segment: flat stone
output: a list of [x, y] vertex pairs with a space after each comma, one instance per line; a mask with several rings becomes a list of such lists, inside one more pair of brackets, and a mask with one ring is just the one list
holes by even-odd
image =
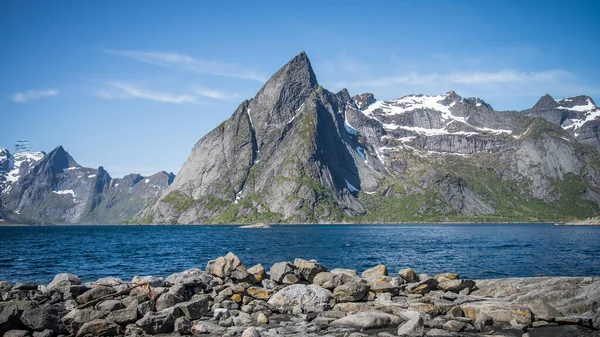
[[361, 282], [348, 282], [344, 284], [335, 288], [333, 292], [333, 297], [339, 302], [352, 302], [359, 301], [367, 294], [369, 290], [369, 286]]
[[554, 307], [545, 302], [541, 300], [537, 300], [529, 303], [529, 308], [536, 318], [547, 321], [552, 321], [557, 317], [562, 316]]
[[287, 287], [274, 294], [269, 300], [268, 303], [276, 308], [280, 312], [284, 313], [292, 311], [293, 307], [298, 306], [303, 313], [312, 312], [321, 312], [330, 308], [330, 303], [329, 303], [333, 296], [329, 290], [313, 285], [308, 285], [296, 284]]
[[443, 325], [443, 329], [448, 331], [455, 332], [459, 332], [464, 330], [467, 326], [467, 324], [456, 320], [450, 320]]
[[378, 311], [365, 311], [350, 315], [349, 315], [331, 322], [331, 327], [344, 327], [364, 330], [391, 327], [396, 327], [402, 323], [404, 319], [400, 317]]
[[461, 305], [464, 315], [476, 321], [480, 315], [485, 314], [493, 319], [494, 322], [499, 322], [508, 323], [513, 319], [514, 319], [521, 324], [530, 325], [532, 321], [532, 315], [527, 305], [496, 300], [490, 300], [488, 301], [475, 302], [469, 303], [465, 303]]
[[17, 330], [13, 329], [6, 332], [3, 336], [6, 337], [30, 337], [31, 335], [29, 331], [25, 330]]
[[106, 318], [107, 319], [121, 325], [124, 325], [128, 323], [132, 323], [136, 321], [138, 317], [137, 308], [133, 307], [129, 307], [131, 308], [127, 308], [110, 312]]
[[449, 280], [444, 282], [438, 283], [437, 287], [445, 291], [455, 292], [459, 292], [465, 288], [470, 290], [471, 289], [475, 288], [475, 282], [471, 280], [465, 280], [455, 279], [453, 280]]
[[254, 298], [257, 299], [268, 301], [274, 292], [273, 290], [263, 288], [259, 287], [251, 287], [246, 290], [248, 294], [249, 295]]

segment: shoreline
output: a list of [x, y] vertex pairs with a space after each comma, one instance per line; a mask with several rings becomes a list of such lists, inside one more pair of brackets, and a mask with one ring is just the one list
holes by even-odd
[[235, 254], [229, 253], [208, 262], [205, 268], [194, 268], [172, 274], [168, 277], [134, 276], [131, 281], [106, 276], [93, 282], [82, 283], [77, 275], [58, 273], [48, 285], [0, 282], [0, 310], [6, 317], [0, 324], [0, 333], [9, 336], [49, 336], [68, 334], [73, 336], [120, 335], [160, 335], [177, 336], [188, 335], [260, 337], [289, 336], [346, 336], [359, 331], [363, 336], [512, 336], [517, 332], [533, 331], [546, 336], [574, 335], [595, 336], [600, 328], [600, 314], [595, 301], [600, 297], [600, 277], [540, 277], [467, 280], [450, 271], [433, 275], [419, 274], [411, 268], [393, 271], [381, 264], [362, 271], [337, 268], [330, 270], [315, 260], [296, 259], [274, 263], [268, 271], [260, 264], [247, 268]]
[[[545, 225], [568, 226], [600, 226], [600, 224], [596, 225], [590, 225], [565, 223], [561, 224], [550, 222], [406, 222], [404, 223], [293, 223], [267, 223], [268, 226], [275, 227], [286, 226], [290, 227], [297, 226], [400, 226], [423, 225], [439, 226], [448, 225]], [[0, 227], [87, 227], [110, 226], [171, 226], [221, 227], [237, 227], [251, 225], [253, 223], [217, 224], [16, 224], [0, 223]]]

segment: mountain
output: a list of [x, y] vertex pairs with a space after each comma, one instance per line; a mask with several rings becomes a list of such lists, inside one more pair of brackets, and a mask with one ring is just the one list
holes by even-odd
[[172, 181], [174, 177], [172, 173], [160, 172], [149, 177], [143, 177], [139, 175], [130, 175], [120, 179], [113, 179], [102, 166], [96, 169], [83, 167], [77, 163], [63, 147], [59, 146], [48, 154], [41, 152], [22, 152], [11, 155], [8, 150], [0, 149], [0, 198], [2, 211], [0, 216], [5, 222], [34, 223], [123, 223], [129, 220], [144, 207], [155, 199]]
[[594, 216], [599, 213], [600, 193], [600, 155], [594, 143], [570, 132], [574, 123], [595, 123], [595, 107], [556, 123], [553, 114], [545, 111], [583, 110], [580, 98], [557, 101], [545, 99], [528, 111], [498, 112], [480, 98], [464, 98], [452, 91], [438, 96], [408, 95], [395, 100], [378, 101], [369, 93], [351, 97], [346, 89], [334, 94], [319, 85], [307, 56], [302, 52], [276, 72], [253, 98], [241, 103], [231, 117], [199, 140], [176, 178], [152, 206], [146, 207], [136, 218], [142, 223], [240, 223], [261, 221], [295, 223], [439, 221], [549, 221]]
[[584, 144], [588, 144], [600, 149], [600, 119], [596, 118], [600, 116], [600, 111], [590, 96], [577, 96], [555, 100], [550, 95], [546, 94], [531, 108], [522, 112], [528, 115], [537, 117], [541, 117], [555, 124], [559, 125], [578, 141]]

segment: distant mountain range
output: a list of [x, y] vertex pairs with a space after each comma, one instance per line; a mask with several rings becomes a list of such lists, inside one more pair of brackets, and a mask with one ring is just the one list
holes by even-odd
[[49, 223], [120, 223], [124, 222], [172, 224], [269, 222], [274, 223], [382, 223], [448, 221], [506, 222], [519, 221], [559, 221], [597, 216], [600, 212], [600, 112], [591, 97], [579, 96], [556, 100], [546, 94], [532, 108], [522, 111], [496, 111], [481, 98], [464, 98], [452, 91], [438, 96], [408, 95], [395, 100], [379, 101], [370, 93], [351, 96], [346, 89], [334, 94], [319, 85], [307, 55], [301, 53], [275, 73], [254, 97], [241, 103], [231, 117], [199, 140], [177, 176], [161, 172], [147, 178], [136, 175], [114, 180], [102, 169], [83, 169], [60, 147], [48, 154], [22, 153], [11, 157], [5, 149], [0, 154], [0, 179], [3, 211]]
[[93, 224], [114, 224], [123, 223], [129, 220], [149, 203], [155, 201], [174, 179], [173, 173], [159, 172], [146, 178], [138, 174], [131, 174], [121, 178], [112, 178], [101, 166], [97, 169], [82, 167], [60, 146], [48, 154], [41, 152], [20, 152], [13, 155], [6, 149], [0, 147], [0, 217], [4, 222], [17, 223], [74, 224], [88, 223]]
[[242, 223], [259, 221], [293, 223], [441, 221], [549, 221], [596, 216], [599, 211], [600, 195], [599, 112], [591, 97], [581, 96], [556, 100], [546, 94], [533, 108], [523, 111], [496, 111], [482, 99], [462, 97], [451, 91], [439, 96], [411, 95], [388, 101], [378, 101], [369, 93], [351, 97], [346, 89], [334, 94], [319, 85], [306, 53], [301, 53], [275, 73], [253, 99], [242, 102], [230, 118], [202, 138], [197, 144], [176, 178], [154, 205], [146, 208], [138, 216], [139, 221], [157, 223]]

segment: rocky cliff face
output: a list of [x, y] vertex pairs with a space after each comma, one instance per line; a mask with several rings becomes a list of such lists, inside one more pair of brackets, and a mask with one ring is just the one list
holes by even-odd
[[591, 99], [581, 97], [556, 101], [546, 96], [531, 109], [523, 112], [498, 112], [480, 98], [464, 98], [452, 91], [439, 96], [411, 95], [388, 101], [377, 101], [371, 93], [351, 97], [347, 90], [331, 93], [319, 85], [306, 54], [301, 53], [279, 70], [252, 99], [242, 102], [230, 118], [200, 140], [172, 184], [154, 205], [143, 210], [137, 217], [144, 222], [161, 223], [219, 223], [263, 221], [297, 223], [327, 222], [474, 221], [550, 220], [597, 215], [600, 198], [598, 183], [599, 155], [592, 142], [581, 139], [585, 125], [595, 123], [596, 108]]
[[0, 197], [2, 204], [2, 218], [7, 222], [32, 223], [122, 223], [129, 220], [144, 207], [155, 199], [173, 181], [173, 175], [161, 172], [150, 177], [128, 176], [121, 179], [114, 179], [101, 167], [94, 169], [81, 166], [60, 146], [47, 155], [42, 152], [28, 152], [16, 153], [13, 157], [6, 151], [5, 157], [13, 159], [0, 160], [0, 167], [4, 168], [0, 175], [3, 179]]

